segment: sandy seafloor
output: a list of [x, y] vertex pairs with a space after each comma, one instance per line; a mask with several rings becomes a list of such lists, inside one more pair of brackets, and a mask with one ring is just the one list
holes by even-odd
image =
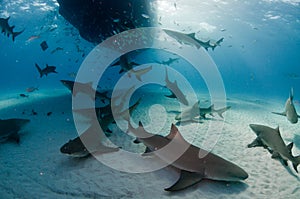
[[[27, 118], [32, 121], [21, 131], [21, 141], [19, 145], [12, 142], [0, 143], [0, 198], [170, 198], [240, 198], [300, 198], [300, 174], [297, 175], [294, 171], [283, 166], [279, 161], [271, 159], [271, 155], [262, 148], [247, 148], [247, 144], [251, 143], [256, 136], [249, 127], [250, 123], [264, 124], [274, 128], [279, 124], [282, 136], [286, 143], [295, 142], [293, 150], [294, 155], [300, 154], [300, 135], [299, 124], [290, 124], [285, 117], [271, 114], [271, 110], [281, 112], [284, 108], [285, 100], [265, 99], [251, 96], [229, 95], [227, 103], [233, 107], [226, 114], [222, 135], [213, 150], [214, 153], [244, 168], [249, 173], [249, 178], [240, 183], [233, 183], [205, 180], [192, 187], [182, 191], [170, 193], [163, 190], [174, 183], [178, 177], [177, 171], [170, 167], [150, 173], [136, 174], [121, 172], [104, 165], [92, 157], [81, 159], [73, 158], [60, 153], [59, 149], [65, 142], [76, 137], [77, 133], [73, 122], [71, 108], [71, 95], [67, 90], [43, 91], [32, 92], [28, 98], [20, 98], [18, 92], [4, 95], [0, 97], [0, 115], [1, 119], [12, 118]], [[132, 139], [116, 130], [111, 138], [117, 142], [122, 143], [122, 147], [133, 150], [142, 148], [142, 145], [137, 146], [132, 143]], [[216, 116], [211, 120], [204, 120], [196, 134], [196, 144], [202, 140], [210, 123], [222, 121]], [[194, 132], [195, 124], [189, 124], [179, 128], [184, 128], [185, 132]], [[173, 106], [172, 100], [166, 99], [165, 107], [172, 110]], [[137, 111], [136, 115], [141, 114], [145, 122], [145, 111]], [[33, 108], [37, 115], [30, 115]], [[186, 133], [182, 135], [188, 139], [189, 135]], [[296, 108], [300, 111], [300, 107], [296, 104]], [[159, 118], [161, 113], [154, 116]], [[52, 115], [45, 115], [51, 111]], [[174, 114], [169, 117], [174, 118]]]

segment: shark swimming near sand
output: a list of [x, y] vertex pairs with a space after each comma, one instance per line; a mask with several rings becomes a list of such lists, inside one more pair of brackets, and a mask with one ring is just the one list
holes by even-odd
[[19, 35], [24, 32], [25, 29], [22, 29], [24, 30], [18, 32], [14, 32], [13, 29], [16, 27], [14, 26], [10, 26], [8, 23], [8, 19], [9, 21], [10, 17], [6, 18], [0, 18], [0, 28], [2, 33], [8, 37], [11, 35], [12, 35], [12, 40], [15, 41], [15, 38]]
[[56, 71], [56, 67], [54, 66], [49, 66], [47, 63], [46, 66], [44, 69], [41, 69], [39, 65], [36, 63], [35, 62], [35, 67], [36, 67], [40, 75], [40, 79], [41, 78], [45, 75], [46, 76], [48, 76], [48, 74], [53, 73], [59, 73]]
[[[188, 105], [189, 104], [187, 98], [186, 100], [186, 96], [183, 93], [179, 88], [177, 84], [177, 81], [172, 82], [169, 80], [167, 68], [166, 69], [166, 73], [165, 78], [166, 86], [172, 93], [173, 94], [168, 97], [172, 97], [174, 98], [174, 95], [178, 100], [178, 101], [185, 105]], [[165, 96], [167, 97], [169, 96]]]
[[289, 121], [293, 124], [294, 124], [298, 122], [298, 118], [300, 118], [300, 117], [297, 113], [293, 102], [293, 89], [291, 89], [289, 98], [287, 100], [285, 104], [285, 111], [281, 113], [277, 112], [271, 112], [278, 115], [286, 116], [286, 117], [288, 120]]
[[198, 49], [202, 47], [206, 50], [208, 51], [209, 47], [210, 48], [213, 50], [223, 42], [224, 38], [222, 38], [215, 42], [213, 42], [210, 40], [204, 42], [196, 38], [195, 33], [184, 34], [184, 33], [179, 32], [171, 30], [164, 29], [164, 32], [173, 38], [177, 40], [180, 44], [184, 44], [192, 46], [194, 46]]
[[[84, 145], [81, 139], [93, 139], [93, 136], [99, 137], [98, 132], [97, 134], [92, 126], [79, 136], [63, 145], [60, 149], [61, 153], [69, 155], [73, 157], [86, 157], [93, 153], [105, 153], [114, 152], [119, 150], [120, 148], [108, 147], [102, 144], [101, 139], [96, 145], [95, 143], [88, 149]], [[138, 99], [136, 103], [135, 103], [127, 109], [124, 110], [120, 107], [116, 108], [119, 109], [113, 111], [121, 111], [114, 114], [117, 118], [114, 117], [112, 110], [112, 105], [110, 104], [104, 107], [96, 108], [96, 110], [90, 109], [86, 109], [72, 110], [76, 113], [83, 115], [87, 117], [91, 117], [94, 111], [96, 111], [97, 119], [102, 130], [108, 137], [110, 135], [106, 133], [111, 133], [113, 132], [109, 129], [109, 125], [115, 122], [115, 120], [122, 118], [128, 121], [128, 116], [135, 110], [140, 103], [141, 99]]]
[[70, 140], [66, 143], [60, 148], [60, 152], [67, 155], [78, 158], [83, 158], [88, 156], [93, 153], [106, 153], [115, 152], [119, 150], [119, 148], [115, 147], [113, 147], [105, 146], [101, 141], [96, 144], [89, 146], [89, 150], [82, 141], [82, 139], [88, 140], [92, 139], [96, 139], [97, 140], [99, 135], [93, 131], [95, 131], [95, 130], [92, 125], [84, 132], [79, 136], [74, 139]]
[[250, 124], [250, 127], [254, 132], [257, 136], [257, 137], [253, 142], [248, 145], [248, 148], [257, 147], [263, 147], [267, 149], [272, 154], [272, 158], [277, 158], [283, 161], [286, 166], [288, 165], [287, 161], [291, 161], [296, 172], [298, 173], [298, 172], [297, 168], [300, 163], [300, 155], [298, 156], [293, 156], [291, 151], [293, 146], [293, 142], [288, 145], [285, 144], [282, 138], [278, 127], [274, 129], [267, 126], [255, 124]]
[[[98, 99], [100, 99], [102, 103], [106, 103], [104, 102], [111, 99], [107, 96], [108, 92], [109, 91], [100, 92], [96, 90], [94, 90], [92, 86], [92, 82], [84, 83], [76, 82], [68, 80], [60, 80], [63, 85], [70, 90], [73, 95], [76, 96], [79, 92], [84, 93], [92, 97], [92, 96], [90, 95], [95, 93], [95, 97]], [[75, 84], [77, 89], [75, 90], [73, 89]]]
[[220, 116], [219, 117], [223, 118], [223, 113], [231, 108], [231, 106], [229, 106], [219, 109], [215, 110], [214, 105], [212, 105], [207, 108], [203, 108], [199, 107], [200, 102], [198, 100], [192, 107], [188, 108], [180, 113], [174, 118], [182, 122], [191, 121], [199, 121], [200, 118], [205, 119], [207, 114], [214, 116], [213, 114], [216, 113]]
[[0, 119], [0, 141], [2, 142], [8, 140], [12, 140], [18, 143], [20, 142], [20, 137], [18, 133], [22, 128], [24, 126], [31, 121], [27, 119], [21, 119], [13, 118], [11, 119], [3, 119], [5, 120]]
[[[155, 155], [163, 161], [180, 170], [181, 172], [180, 176], [177, 182], [168, 188], [164, 189], [167, 191], [177, 191], [182, 190], [195, 184], [204, 179], [218, 180], [223, 181], [240, 181], [248, 178], [247, 172], [235, 164], [212, 153], [204, 150], [187, 142], [182, 136], [176, 126], [172, 124], [170, 132], [167, 136], [157, 135], [147, 132], [144, 128], [141, 122], [139, 122], [139, 127], [135, 128], [128, 121], [128, 131], [133, 133], [151, 152], [148, 152], [148, 155]], [[199, 154], [204, 152], [206, 155], [200, 158]]]

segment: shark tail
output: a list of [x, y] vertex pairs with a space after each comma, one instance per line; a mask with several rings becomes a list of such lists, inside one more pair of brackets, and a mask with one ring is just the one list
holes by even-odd
[[15, 38], [19, 35], [24, 32], [25, 29], [21, 30], [23, 31], [15, 32], [13, 32], [12, 36], [12, 40], [15, 41]]
[[[293, 162], [292, 160], [294, 170], [298, 173], [298, 169], [297, 168], [300, 163], [300, 155], [295, 157], [294, 156]], [[292, 141], [291, 143], [287, 145], [287, 148], [290, 154], [291, 156], [292, 154], [292, 149], [294, 145], [294, 144]]]
[[298, 174], [298, 169], [297, 168], [300, 163], [300, 155], [295, 157], [295, 161], [293, 161], [293, 167]]
[[216, 43], [219, 47], [222, 41], [223, 43], [224, 38], [223, 37], [217, 41]]
[[227, 107], [216, 110], [215, 111], [222, 119], [223, 117], [222, 113], [223, 115], [223, 113], [231, 108], [231, 106], [227, 106]]
[[43, 75], [42, 70], [36, 62], [35, 65], [37, 69], [40, 74], [40, 77], [44, 76]]

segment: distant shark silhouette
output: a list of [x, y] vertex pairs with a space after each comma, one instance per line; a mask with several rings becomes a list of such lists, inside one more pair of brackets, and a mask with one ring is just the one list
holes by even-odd
[[[76, 82], [68, 80], [60, 80], [63, 85], [69, 89], [74, 96], [76, 96], [79, 92], [84, 93], [90, 96], [90, 95], [95, 93], [95, 97], [101, 100], [102, 103], [105, 103], [105, 100], [109, 100], [108, 101], [111, 99], [107, 96], [108, 91], [101, 92], [94, 90], [92, 86], [92, 82], [84, 83]], [[74, 87], [75, 83], [77, 88], [78, 89], [74, 90]]]
[[172, 93], [172, 95], [168, 96], [165, 97], [173, 97], [174, 99], [174, 95], [178, 100], [178, 101], [185, 105], [188, 105], [189, 104], [187, 98], [186, 100], [186, 96], [183, 93], [179, 88], [177, 84], [177, 83], [176, 79], [173, 83], [169, 80], [167, 69], [166, 67], [166, 73], [165, 78], [166, 86]]
[[13, 30], [15, 26], [9, 26], [8, 21], [11, 18], [9, 17], [7, 18], [0, 18], [0, 24], [1, 32], [8, 37], [11, 35], [12, 35], [12, 40], [15, 41], [15, 38], [22, 33], [23, 33], [23, 32], [25, 29], [19, 32], [13, 32]]
[[44, 75], [46, 76], [50, 73], [57, 73], [56, 71], [56, 67], [54, 66], [49, 66], [47, 63], [46, 66], [44, 69], [41, 69], [39, 65], [36, 63], [35, 64], [35, 65], [40, 75], [40, 77], [43, 77]]
[[212, 116], [213, 116], [213, 113], [217, 113], [219, 116], [219, 117], [223, 118], [223, 114], [222, 116], [223, 113], [231, 108], [231, 106], [229, 106], [219, 109], [218, 110], [214, 109], [214, 104], [209, 107], [207, 108], [199, 108], [200, 112], [200, 115], [202, 118], [206, 118], [206, 114], [208, 114]]
[[189, 107], [176, 116], [175, 119], [181, 122], [188, 122], [190, 121], [195, 122], [199, 122], [199, 119], [196, 118], [200, 116], [199, 107], [199, 102], [197, 102], [191, 107]]
[[12, 119], [6, 119], [4, 120], [0, 119], [0, 141], [13, 140], [18, 143], [20, 142], [20, 137], [18, 133], [23, 126], [30, 122], [30, 120], [26, 119], [20, 119], [14, 118]]
[[185, 34], [180, 32], [164, 29], [164, 33], [165, 32], [170, 36], [177, 40], [180, 44], [184, 44], [192, 46], [194, 46], [199, 49], [200, 48], [202, 47], [207, 50], [210, 48], [213, 50], [218, 46], [220, 46], [221, 42], [223, 42], [224, 38], [219, 39], [218, 41], [214, 43], [209, 40], [205, 42], [200, 40], [195, 37], [195, 33]]
[[254, 124], [250, 124], [250, 128], [254, 131], [257, 136], [257, 137], [252, 143], [248, 145], [248, 148], [255, 147], [263, 147], [267, 149], [272, 154], [272, 158], [277, 158], [283, 161], [286, 166], [288, 165], [287, 162], [289, 159], [293, 164], [293, 166], [296, 172], [298, 173], [297, 167], [300, 163], [300, 156], [293, 156], [291, 151], [293, 146], [293, 142], [288, 145], [285, 144], [282, 138], [278, 127], [275, 129], [262, 125]]
[[124, 72], [128, 72], [128, 76], [131, 77], [131, 74], [134, 74], [139, 81], [143, 81], [141, 80], [141, 76], [147, 73], [151, 70], [152, 70], [152, 66], [150, 66], [146, 68], [138, 70], [134, 70], [134, 66], [136, 66], [140, 65], [134, 62], [129, 61], [128, 55], [124, 54], [125, 55], [120, 56], [119, 61], [110, 66], [115, 66], [119, 65], [121, 68], [119, 72], [119, 74]]
[[[208, 179], [226, 181], [238, 181], [245, 180], [248, 176], [247, 172], [238, 166], [214, 154], [199, 148], [187, 142], [182, 136], [175, 125], [172, 124], [170, 133], [166, 136], [156, 135], [146, 132], [141, 122], [139, 122], [139, 127], [135, 129], [132, 126], [130, 122], [128, 122], [128, 130], [138, 137], [138, 138], [151, 152], [149, 153], [159, 157], [163, 161], [181, 170], [181, 175], [177, 182], [170, 187], [165, 189], [167, 191], [178, 191], [191, 186], [199, 182], [203, 179]], [[199, 152], [205, 152], [206, 156], [199, 158]], [[187, 149], [177, 158], [180, 149]], [[170, 147], [167, 150], [166, 147]]]
[[168, 66], [175, 62], [176, 61], [180, 59], [178, 58], [170, 58], [166, 61], [160, 61], [162, 62], [157, 61], [155, 62], [163, 65], [168, 65]]
[[199, 121], [199, 120], [195, 118], [199, 117], [205, 119], [207, 114], [209, 114], [213, 116], [213, 113], [217, 113], [222, 119], [223, 117], [223, 113], [232, 107], [230, 106], [229, 106], [219, 109], [218, 110], [214, 109], [214, 105], [209, 106], [211, 107], [205, 108], [200, 108], [199, 105], [200, 102], [198, 100], [192, 107], [188, 108], [181, 113], [176, 116], [175, 118], [176, 120], [180, 120], [181, 122], [192, 121]]
[[285, 111], [281, 113], [276, 112], [272, 112], [272, 113], [284, 116], [286, 116], [289, 121], [293, 124], [297, 123], [300, 116], [298, 115], [297, 114], [293, 101], [293, 89], [291, 89], [289, 98], [287, 100], [285, 104]]

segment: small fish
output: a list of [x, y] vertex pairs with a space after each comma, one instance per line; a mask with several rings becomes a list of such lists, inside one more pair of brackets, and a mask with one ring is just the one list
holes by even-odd
[[29, 37], [26, 41], [26, 42], [30, 42], [36, 39], [40, 38], [40, 35], [33, 35]]
[[48, 112], [47, 115], [48, 116], [52, 115], [52, 112]]
[[28, 87], [27, 89], [26, 87], [26, 92], [31, 93], [29, 92], [33, 92], [39, 89], [37, 88], [39, 87]]
[[146, 14], [142, 14], [141, 16], [147, 19], [151, 18], [150, 17], [150, 16]]
[[53, 54], [57, 52], [57, 51], [61, 51], [65, 49], [62, 49], [64, 48], [58, 47], [56, 48], [49, 53]]
[[32, 115], [37, 115], [37, 112], [32, 109]]
[[20, 93], [20, 97], [25, 97], [23, 98], [28, 97], [29, 97], [29, 95], [21, 94]]

